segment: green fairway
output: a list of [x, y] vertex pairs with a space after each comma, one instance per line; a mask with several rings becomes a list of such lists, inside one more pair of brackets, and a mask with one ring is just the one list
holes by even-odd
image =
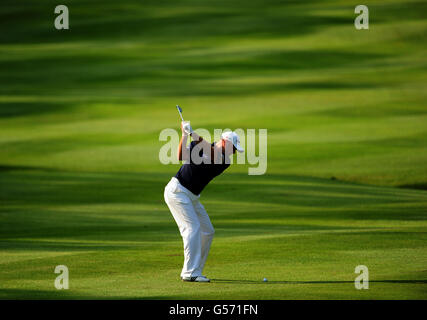
[[[2, 30], [0, 41], [0, 299], [386, 299], [427, 299], [427, 35], [426, 3], [419, 1], [365, 1], [370, 10], [370, 29], [358, 31], [354, 28], [354, 4], [342, 0], [312, 1], [139, 1], [134, 0], [66, 1], [70, 11], [70, 30], [57, 31], [53, 26], [55, 1], [5, 1], [0, 10]], [[216, 232], [204, 273], [213, 280], [210, 284], [184, 283], [178, 280], [183, 260], [181, 236], [163, 198], [163, 189], [180, 165], [161, 165], [159, 133], [166, 128], [180, 129], [175, 104], [181, 105], [193, 128], [218, 129], [268, 129], [268, 165], [266, 175], [248, 176], [249, 164], [232, 166], [205, 189], [200, 199], [208, 211]], [[70, 289], [58, 291], [54, 286], [56, 265], [67, 265], [70, 275]], [[369, 290], [356, 290], [354, 283], [358, 264], [369, 267]]]

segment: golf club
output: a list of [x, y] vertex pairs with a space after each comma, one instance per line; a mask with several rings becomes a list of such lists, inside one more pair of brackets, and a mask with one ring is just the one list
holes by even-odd
[[184, 120], [182, 114], [182, 108], [178, 105], [176, 105], [176, 107], [179, 113], [182, 120], [183, 122]]

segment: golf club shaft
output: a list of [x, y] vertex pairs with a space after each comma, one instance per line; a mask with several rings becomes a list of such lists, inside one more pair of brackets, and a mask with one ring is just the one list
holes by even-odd
[[178, 104], [177, 106], [176, 106], [182, 120], [183, 122], [184, 120], [182, 114], [182, 110], [179, 106]]

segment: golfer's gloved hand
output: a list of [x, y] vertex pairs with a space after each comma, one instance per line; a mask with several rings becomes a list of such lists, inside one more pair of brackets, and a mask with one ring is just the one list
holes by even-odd
[[192, 126], [191, 128], [190, 122], [186, 121], [183, 121], [181, 124], [182, 131], [183, 135], [190, 135], [193, 131]]

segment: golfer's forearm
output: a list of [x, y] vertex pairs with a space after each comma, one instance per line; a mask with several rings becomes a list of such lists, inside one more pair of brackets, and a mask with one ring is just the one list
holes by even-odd
[[187, 141], [187, 135], [182, 135], [182, 136], [179, 143], [178, 150], [178, 160], [181, 161], [183, 157], [182, 158], [183, 154], [183, 150], [182, 146], [184, 145], [186, 149]]

